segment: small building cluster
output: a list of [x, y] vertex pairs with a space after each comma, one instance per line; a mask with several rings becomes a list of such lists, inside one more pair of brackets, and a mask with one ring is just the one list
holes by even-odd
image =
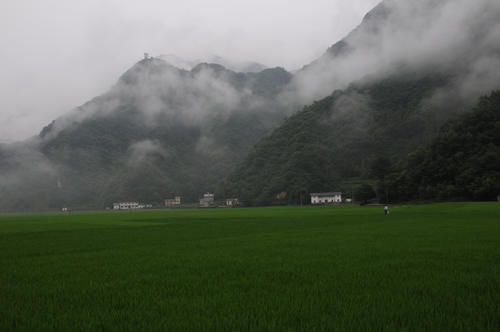
[[[311, 193], [310, 196], [312, 205], [323, 205], [347, 203], [351, 203], [353, 199], [349, 198], [343, 199], [341, 192], [325, 192], [323, 193]], [[206, 192], [199, 201], [199, 207], [204, 208], [214, 207], [227, 208], [239, 207], [241, 204], [238, 198], [229, 198], [216, 202], [214, 193]], [[126, 201], [122, 202], [117, 202], [113, 203], [113, 210], [130, 210], [152, 208], [152, 204], [144, 204], [134, 201]], [[181, 207], [181, 196], [176, 196], [172, 198], [165, 199], [164, 206], [168, 208]], [[280, 193], [279, 197], [286, 197], [286, 193]], [[67, 211], [70, 209], [63, 208], [62, 211]], [[188, 205], [184, 207], [192, 207], [192, 205]]]
[[152, 208], [152, 205], [150, 204], [141, 204], [138, 202], [115, 202], [117, 203], [113, 203], [113, 209], [116, 210], [126, 210], [139, 209]]
[[165, 202], [165, 207], [180, 207], [181, 205], [181, 198], [180, 196], [176, 196], [172, 199], [166, 199]]
[[342, 203], [342, 193], [340, 192], [327, 192], [325, 193], [312, 193], [310, 194], [311, 198], [311, 204], [315, 205], [324, 204], [338, 204]]
[[214, 199], [214, 194], [212, 193], [206, 193], [202, 196], [204, 197], [200, 199], [200, 207], [209, 207], [214, 205], [215, 204]]

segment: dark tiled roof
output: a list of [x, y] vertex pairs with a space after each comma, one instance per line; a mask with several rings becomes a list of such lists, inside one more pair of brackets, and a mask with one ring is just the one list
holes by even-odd
[[335, 196], [343, 194], [340, 192], [327, 192], [325, 193], [312, 193], [309, 195], [314, 196], [324, 197], [329, 196]]

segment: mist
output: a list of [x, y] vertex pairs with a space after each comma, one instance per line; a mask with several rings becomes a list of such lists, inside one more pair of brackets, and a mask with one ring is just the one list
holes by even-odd
[[470, 99], [499, 86], [500, 78], [500, 2], [493, 0], [479, 0], [475, 1], [459, 0], [430, 0], [416, 1], [386, 0], [364, 19], [363, 24], [352, 32], [342, 41], [342, 45], [335, 45], [319, 59], [298, 73], [288, 97], [300, 104], [306, 104], [323, 97], [338, 89], [343, 89], [353, 82], [370, 80], [374, 81], [380, 78], [400, 73], [427, 72], [435, 71], [452, 73], [457, 76], [454, 90], [459, 92], [465, 99]]
[[156, 56], [172, 54], [181, 58], [207, 60], [217, 56], [236, 61], [253, 61], [269, 67], [282, 66], [290, 70], [298, 68], [320, 56], [332, 42], [341, 38], [357, 25], [363, 16], [379, 0], [316, 0], [305, 2], [277, 0], [237, 1], [238, 2], [190, 0], [180, 2], [152, 0], [142, 1], [93, 0], [82, 2], [21, 0], [13, 2], [4, 1], [0, 5], [0, 44], [3, 50], [0, 54], [0, 142], [21, 140], [38, 133], [42, 127], [67, 112], [110, 89], [121, 74], [142, 58], [144, 51]]

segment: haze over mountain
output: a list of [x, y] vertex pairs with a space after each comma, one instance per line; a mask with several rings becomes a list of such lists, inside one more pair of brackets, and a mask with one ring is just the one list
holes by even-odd
[[291, 70], [296, 69], [318, 57], [332, 42], [339, 39], [357, 25], [364, 14], [376, 4], [379, 0], [312, 0], [308, 1], [268, 0], [211, 1], [201, 0], [170, 1], [154, 0], [88, 0], [80, 2], [61, 0], [42, 2], [38, 0], [0, 1], [0, 44], [3, 50], [0, 54], [0, 74], [3, 78], [0, 82], [0, 142], [21, 140], [36, 135], [43, 126], [75, 107], [108, 90], [116, 81], [118, 77], [142, 57], [143, 51], [155, 56], [172, 53], [185, 59], [198, 59], [210, 63], [208, 56], [212, 54], [241, 61], [250, 60], [272, 67], [280, 66]]
[[[315, 190], [329, 190], [345, 179], [362, 176], [375, 158], [382, 156], [398, 159], [433, 137], [442, 123], [469, 108], [481, 96], [500, 86], [500, 4], [493, 0], [398, 1], [385, 0], [366, 15], [359, 27], [327, 50], [325, 54], [293, 75], [280, 67], [245, 73], [232, 71], [218, 64], [201, 63], [190, 70], [177, 68], [158, 58], [142, 60], [125, 73], [111, 90], [63, 116], [42, 130], [39, 136], [23, 143], [0, 146], [0, 196], [9, 198], [0, 202], [0, 208], [13, 210], [55, 208], [63, 206], [84, 207], [105, 207], [115, 200], [135, 200], [158, 203], [168, 196], [180, 194], [188, 201], [194, 201], [202, 192], [217, 190], [219, 196], [236, 195], [251, 204], [274, 204], [276, 195], [285, 192], [285, 202], [295, 203], [299, 196]], [[297, 113], [296, 111], [318, 99], [323, 99]]]
[[273, 99], [289, 81], [291, 75], [281, 68], [267, 69], [259, 73], [234, 73], [217, 64], [200, 64], [190, 71], [176, 68], [159, 59], [150, 58], [142, 60], [125, 73], [110, 91], [92, 100], [53, 122], [41, 131], [40, 136], [25, 143], [0, 148], [0, 193], [9, 197], [1, 202], [5, 206], [16, 209], [56, 207], [63, 205], [75, 207], [103, 207], [115, 200], [136, 200], [159, 203], [167, 197], [176, 194], [188, 201], [197, 200], [200, 191], [213, 190], [215, 186], [230, 170], [234, 162], [241, 159], [249, 148], [261, 137], [284, 120], [285, 112]]
[[225, 58], [220, 56], [213, 55], [205, 58], [192, 59], [188, 59], [171, 54], [161, 55], [158, 58], [165, 61], [171, 65], [180, 69], [190, 70], [197, 66], [198, 64], [203, 63], [211, 63], [218, 64], [232, 71], [245, 73], [252, 72], [258, 72], [263, 71], [267, 67], [264, 65], [256, 62], [250, 61], [241, 61], [230, 59]]
[[345, 88], [353, 82], [361, 80], [377, 80], [403, 71], [416, 72], [448, 72], [457, 75], [453, 88], [453, 98], [460, 97], [469, 100], [489, 89], [498, 82], [500, 59], [500, 2], [493, 0], [468, 1], [464, 0], [424, 0], [418, 1], [384, 0], [364, 17], [363, 22], [343, 39], [331, 46], [322, 57], [302, 69], [296, 76], [292, 85], [290, 94], [295, 96], [303, 105], [330, 94], [333, 90]]

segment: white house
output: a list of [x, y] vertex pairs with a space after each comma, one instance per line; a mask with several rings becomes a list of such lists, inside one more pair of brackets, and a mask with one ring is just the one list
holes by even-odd
[[342, 193], [340, 192], [328, 192], [326, 193], [312, 193], [310, 194], [311, 198], [311, 204], [315, 205], [320, 204], [333, 204], [337, 203], [337, 204], [342, 202]]
[[145, 207], [145, 205], [141, 205], [137, 202], [116, 202], [118, 203], [113, 203], [113, 209], [116, 210], [122, 210], [137, 209], [141, 209]]
[[203, 207], [208, 207], [214, 204], [214, 194], [212, 193], [206, 193], [202, 196], [204, 197], [200, 199], [200, 206]]
[[239, 205], [239, 199], [237, 198], [230, 198], [226, 199], [226, 206], [229, 207], [235, 207]]
[[168, 207], [180, 207], [181, 205], [181, 197], [179, 196], [175, 196], [175, 198], [171, 199], [166, 199], [165, 202], [165, 206]]

